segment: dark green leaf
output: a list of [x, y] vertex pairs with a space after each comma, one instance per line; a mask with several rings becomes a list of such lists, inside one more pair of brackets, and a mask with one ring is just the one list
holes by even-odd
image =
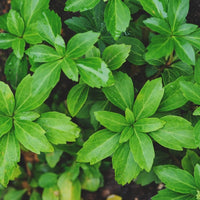
[[4, 197], [4, 200], [12, 200], [10, 199], [21, 200], [22, 199], [26, 191], [26, 189], [21, 190], [17, 190], [13, 188], [10, 188]]
[[11, 47], [12, 46], [12, 42], [17, 39], [16, 38], [16, 37], [8, 33], [0, 33], [0, 49], [7, 49]]
[[130, 183], [133, 179], [137, 177], [141, 170], [137, 163], [135, 161], [132, 153], [128, 144], [129, 143], [123, 143], [125, 144], [121, 144], [118, 149], [117, 149], [113, 155], [112, 159], [113, 167], [115, 170], [115, 178], [118, 183], [124, 185], [127, 183]]
[[113, 86], [109, 87], [103, 88], [103, 91], [109, 101], [116, 106], [123, 110], [124, 110], [127, 108], [132, 109], [134, 98], [134, 91], [133, 84], [131, 79], [128, 75], [121, 72], [118, 72], [114, 74], [114, 77], [115, 83]]
[[54, 151], [55, 152], [45, 153], [45, 157], [48, 164], [51, 168], [54, 168], [59, 161], [61, 156], [63, 152], [62, 150], [55, 148]]
[[76, 85], [70, 90], [68, 95], [67, 98], [67, 106], [70, 113], [72, 117], [76, 116], [76, 115], [80, 110], [82, 108], [86, 101], [88, 96], [89, 88], [87, 85], [83, 84], [78, 84]]
[[82, 162], [90, 162], [90, 164], [94, 164], [100, 161], [114, 153], [117, 148], [119, 144], [118, 141], [119, 143], [120, 134], [116, 133], [114, 133], [106, 129], [102, 130], [101, 130], [93, 134], [84, 144], [82, 149], [78, 152], [78, 156], [77, 161]]
[[194, 177], [197, 188], [200, 189], [200, 165], [198, 164], [197, 163], [194, 169]]
[[183, 37], [183, 39], [184, 39], [189, 42], [189, 43], [193, 45], [197, 48], [200, 49], [200, 29], [198, 29], [198, 30], [191, 34]]
[[134, 115], [136, 118], [136, 120], [152, 116], [156, 111], [159, 106], [160, 103], [164, 93], [164, 89], [162, 87], [162, 79], [160, 78], [158, 78], [151, 81], [147, 81], [139, 93], [135, 101], [133, 108]]
[[1, 115], [0, 116], [0, 137], [2, 137], [2, 136], [10, 131], [13, 125], [12, 122], [12, 118], [7, 116]]
[[1, 15], [0, 18], [0, 29], [2, 29], [7, 32], [9, 32], [7, 25], [7, 19], [8, 13]]
[[50, 172], [48, 172], [43, 174], [42, 174], [39, 179], [39, 182], [38, 183], [40, 187], [44, 188], [51, 187], [57, 184], [57, 177], [58, 175], [54, 173]]

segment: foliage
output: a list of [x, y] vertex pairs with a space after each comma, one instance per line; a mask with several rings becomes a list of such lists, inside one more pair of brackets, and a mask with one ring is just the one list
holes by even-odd
[[[76, 15], [64, 21], [68, 28], [76, 33], [67, 40], [62, 30], [62, 21], [58, 14], [49, 9], [49, 0], [11, 0], [11, 8], [7, 14], [0, 16], [0, 49], [12, 49], [4, 66], [4, 74], [8, 82], [0, 81], [0, 179], [1, 189], [0, 197], [4, 199], [12, 199], [75, 200], [81, 200], [81, 190], [96, 191], [103, 186], [103, 177], [102, 172], [106, 167], [107, 162], [112, 166], [115, 172], [115, 178], [118, 183], [124, 185], [134, 180], [137, 184], [146, 185], [152, 182], [163, 182], [167, 188], [160, 191], [152, 198], [153, 200], [194, 199], [200, 200], [200, 106], [200, 59], [198, 55], [200, 48], [200, 30], [198, 26], [187, 22], [186, 18], [189, 10], [189, 0], [85, 0], [67, 0], [64, 10], [68, 12], [76, 12]], [[31, 152], [36, 157], [31, 162], [27, 160], [27, 155]], [[58, 84], [67, 85], [67, 90], [59, 89]], [[21, 182], [25, 180], [29, 187], [24, 187]]]

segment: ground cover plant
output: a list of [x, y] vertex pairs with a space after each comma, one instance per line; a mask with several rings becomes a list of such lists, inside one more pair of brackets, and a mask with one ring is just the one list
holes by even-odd
[[[109, 168], [113, 168], [116, 182], [123, 186], [134, 182], [143, 186], [153, 183], [164, 183], [164, 188], [151, 196], [151, 200], [200, 200], [200, 94], [200, 30], [198, 25], [188, 23], [187, 18], [190, 0], [89, 0], [66, 0], [63, 10], [71, 15], [69, 19], [63, 19], [54, 10], [49, 8], [50, 0], [11, 0], [11, 9], [5, 14], [0, 16], [0, 48], [10, 53], [3, 68], [5, 77], [0, 82], [0, 198], [7, 200], [11, 199], [50, 200], [79, 200], [84, 199], [84, 191], [95, 192], [104, 185], [104, 172]], [[73, 35], [67, 36], [66, 29], [73, 31]], [[122, 199], [134, 199], [133, 195]]]

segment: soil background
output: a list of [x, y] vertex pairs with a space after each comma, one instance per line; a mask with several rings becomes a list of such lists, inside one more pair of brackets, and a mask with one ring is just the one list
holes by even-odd
[[[153, 196], [157, 193], [159, 186], [153, 183], [147, 186], [142, 187], [139, 185], [137, 185], [133, 182], [124, 186], [118, 185], [114, 178], [114, 172], [110, 167], [107, 171], [103, 171], [104, 181], [104, 186], [96, 192], [82, 191], [82, 196], [84, 200], [105, 200], [109, 195], [114, 194], [121, 196], [123, 200], [150, 200], [152, 196]], [[187, 19], [189, 23], [193, 23], [199, 25], [200, 25], [200, 0], [190, 0], [190, 8], [189, 13]], [[63, 21], [75, 15], [70, 12], [64, 12], [65, 0], [50, 0], [50, 8], [54, 10], [60, 16]], [[0, 81], [6, 82], [6, 80], [3, 72], [4, 68], [5, 62], [11, 50], [4, 51], [0, 50]], [[10, 7], [11, 0], [0, 0], [0, 15], [7, 13]], [[63, 22], [63, 28], [62, 35], [67, 42], [75, 33], [68, 29], [66, 25]], [[65, 87], [66, 83], [66, 79], [62, 80], [61, 78], [61, 82], [58, 87]]]

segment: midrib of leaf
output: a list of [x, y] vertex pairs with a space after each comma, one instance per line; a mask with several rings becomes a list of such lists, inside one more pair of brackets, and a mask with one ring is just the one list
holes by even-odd
[[[27, 26], [28, 26], [31, 20], [33, 15], [35, 14], [33, 13], [37, 11], [35, 11], [36, 6], [37, 8], [38, 0], [33, 0], [35, 1], [31, 1], [31, 5], [30, 6], [32, 9], [30, 11], [29, 17], [27, 21]], [[35, 3], [35, 6], [32, 4]], [[36, 1], [37, 1], [37, 2], [36, 3]]]
[[156, 52], [161, 50], [160, 49], [161, 49], [169, 42], [170, 38], [166, 38], [168, 39], [163, 43], [160, 45], [159, 44], [159, 48], [158, 47]]
[[14, 23], [13, 24], [15, 25], [13, 25], [15, 29], [17, 32], [17, 34], [20, 34], [18, 27], [16, 18], [13, 18], [13, 15], [12, 18], [12, 19]]
[[174, 31], [177, 19], [178, 14], [179, 16], [180, 8], [180, 3], [176, 11], [176, 13], [174, 17], [174, 18], [172, 29], [172, 33]]
[[[116, 87], [116, 91], [117, 90], [119, 95], [125, 104], [128, 109], [129, 107], [129, 106], [126, 101], [122, 94], [121, 93], [118, 87]], [[118, 101], [117, 100], [117, 102], [118, 102]], [[122, 104], [121, 103], [121, 105], [122, 105]], [[124, 108], [124, 105], [123, 106]]]
[[[116, 54], [114, 55], [116, 56], [114, 56], [107, 61], [107, 63], [109, 63], [114, 60], [114, 59], [120, 55], [121, 55], [121, 51]], [[112, 64], [112, 66], [113, 66], [113, 65]]]

